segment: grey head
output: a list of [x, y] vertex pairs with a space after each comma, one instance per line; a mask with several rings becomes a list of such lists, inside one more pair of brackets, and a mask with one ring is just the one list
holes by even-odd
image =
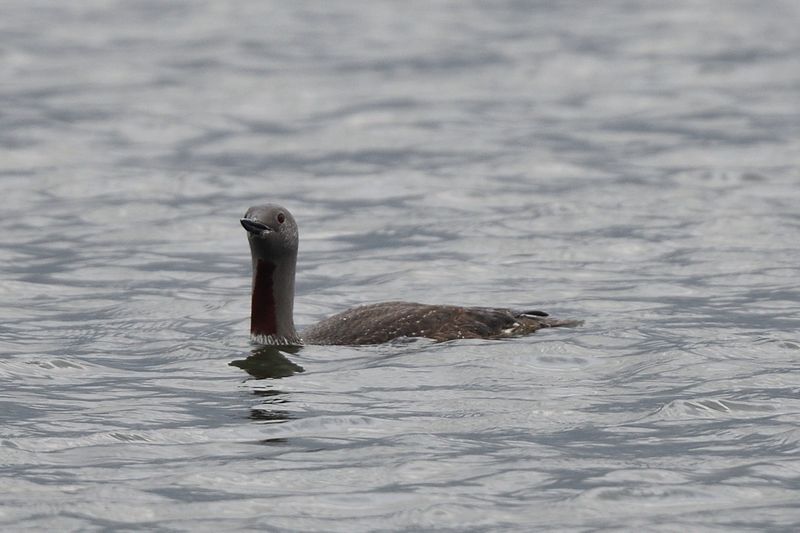
[[298, 246], [299, 235], [297, 225], [291, 213], [282, 206], [275, 204], [266, 204], [249, 208], [240, 222], [248, 234], [248, 239], [254, 261], [260, 259], [279, 261], [296, 257]]
[[295, 273], [299, 238], [297, 225], [291, 213], [283, 207], [275, 204], [267, 204], [249, 208], [240, 222], [246, 230], [251, 251], [253, 271], [253, 284], [251, 310], [251, 338], [261, 344], [290, 345], [298, 345], [302, 342], [296, 332], [293, 321], [293, 308]]

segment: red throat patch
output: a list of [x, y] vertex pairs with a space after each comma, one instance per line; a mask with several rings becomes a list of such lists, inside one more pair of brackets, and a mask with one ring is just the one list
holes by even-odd
[[259, 259], [256, 264], [256, 270], [252, 295], [251, 334], [268, 336], [277, 334], [276, 305], [274, 294], [273, 281], [273, 275], [276, 267], [273, 263]]

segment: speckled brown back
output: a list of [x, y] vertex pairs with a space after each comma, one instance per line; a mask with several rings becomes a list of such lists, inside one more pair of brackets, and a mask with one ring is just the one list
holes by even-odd
[[324, 320], [304, 331], [302, 335], [304, 342], [308, 344], [349, 345], [378, 344], [402, 337], [424, 337], [439, 341], [456, 339], [479, 338], [489, 339], [523, 335], [547, 327], [576, 325], [571, 321], [563, 321], [501, 308], [482, 308], [423, 304], [404, 302], [386, 302], [353, 308]]

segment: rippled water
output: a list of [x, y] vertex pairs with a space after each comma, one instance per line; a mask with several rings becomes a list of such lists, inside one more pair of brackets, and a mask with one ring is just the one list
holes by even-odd
[[[800, 9], [795, 1], [532, 2], [27, 2], [3, 1], [0, 22], [0, 296], [0, 527], [4, 530], [422, 530], [748, 529], [786, 531], [800, 527], [800, 214]], [[246, 239], [237, 219], [249, 205], [268, 200], [288, 205], [302, 226], [296, 321], [302, 326], [350, 305], [398, 298], [435, 303], [534, 306], [586, 325], [508, 341], [414, 342], [375, 347], [306, 347], [296, 353], [259, 351], [248, 338], [250, 266]]]

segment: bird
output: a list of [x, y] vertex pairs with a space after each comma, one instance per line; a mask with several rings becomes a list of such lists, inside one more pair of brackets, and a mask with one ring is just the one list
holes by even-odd
[[256, 344], [280, 346], [327, 345], [374, 345], [405, 338], [425, 338], [440, 342], [458, 339], [499, 339], [529, 334], [543, 328], [578, 326], [581, 321], [552, 319], [546, 312], [535, 310], [516, 310], [508, 308], [426, 304], [401, 301], [393, 301], [363, 305], [343, 311], [305, 329], [300, 335], [295, 328], [293, 314], [296, 269], [299, 239], [298, 225], [289, 210], [277, 204], [251, 206], [239, 221], [247, 233], [252, 262], [251, 322], [250, 327], [251, 338]]

